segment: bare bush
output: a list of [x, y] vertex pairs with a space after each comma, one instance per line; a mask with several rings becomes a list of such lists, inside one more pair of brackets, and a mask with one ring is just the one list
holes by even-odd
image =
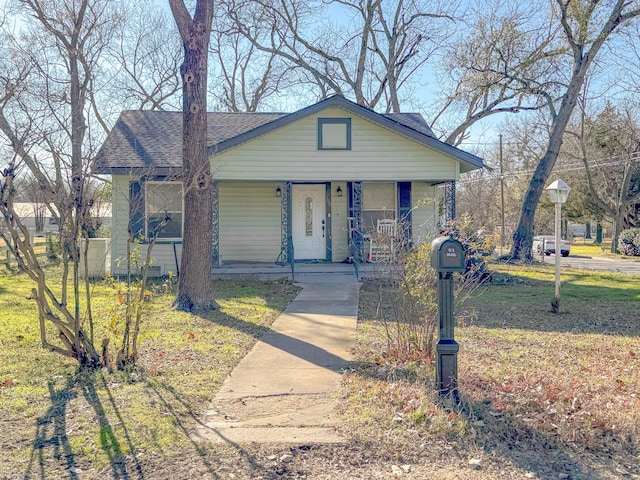
[[[401, 363], [412, 362], [431, 362], [435, 357], [435, 341], [439, 332], [438, 283], [438, 274], [431, 265], [431, 244], [427, 242], [415, 247], [409, 247], [398, 241], [398, 246], [389, 260], [376, 264], [376, 275], [369, 285], [377, 289], [378, 303], [376, 310], [377, 316], [383, 323], [386, 336], [383, 354], [387, 360], [393, 360]], [[460, 227], [453, 226], [444, 232], [448, 235], [459, 238], [467, 254], [466, 263], [467, 269], [465, 273], [458, 275], [455, 284], [456, 311], [490, 277], [481, 254], [483, 239], [465, 236], [464, 222], [459, 222]]]

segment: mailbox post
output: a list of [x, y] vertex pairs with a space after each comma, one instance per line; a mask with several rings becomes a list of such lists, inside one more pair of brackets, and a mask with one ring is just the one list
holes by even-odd
[[442, 397], [452, 393], [457, 399], [457, 354], [460, 348], [454, 338], [454, 327], [455, 323], [454, 308], [453, 273], [464, 273], [466, 269], [466, 258], [462, 244], [453, 238], [443, 236], [437, 238], [432, 242], [431, 253], [431, 264], [438, 274], [438, 300], [439, 322], [439, 337], [436, 346], [437, 359], [436, 368], [436, 386]]

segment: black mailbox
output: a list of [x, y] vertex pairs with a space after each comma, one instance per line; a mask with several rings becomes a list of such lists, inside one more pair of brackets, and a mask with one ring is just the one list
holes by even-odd
[[465, 272], [466, 268], [466, 258], [462, 244], [456, 240], [446, 236], [442, 236], [433, 240], [431, 250], [431, 266], [438, 272]]

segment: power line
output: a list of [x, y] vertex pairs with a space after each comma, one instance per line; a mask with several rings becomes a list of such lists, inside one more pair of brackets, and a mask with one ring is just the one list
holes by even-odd
[[[626, 161], [635, 161], [640, 160], [640, 152], [634, 152], [626, 158], [622, 159], [619, 157], [610, 157], [602, 160], [609, 160], [605, 163], [598, 163], [589, 167], [599, 169], [606, 167], [617, 166], [623, 165]], [[528, 170], [521, 170], [499, 174], [489, 174], [489, 178], [497, 179], [500, 178], [515, 178], [532, 175], [535, 171], [535, 169], [530, 169]], [[585, 168], [583, 161], [578, 161], [569, 164], [554, 168], [554, 172], [561, 173], [582, 170]], [[467, 183], [474, 183], [487, 180], [485, 176], [484, 178], [471, 178], [458, 180], [458, 183], [464, 184]], [[594, 162], [599, 162], [599, 160], [595, 160]]]

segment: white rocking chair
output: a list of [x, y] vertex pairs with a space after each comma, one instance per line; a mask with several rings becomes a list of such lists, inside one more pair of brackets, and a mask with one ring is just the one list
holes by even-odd
[[391, 260], [395, 257], [395, 241], [397, 237], [397, 221], [394, 219], [379, 219], [377, 222], [376, 232], [369, 237], [369, 256], [368, 260], [373, 263]]

